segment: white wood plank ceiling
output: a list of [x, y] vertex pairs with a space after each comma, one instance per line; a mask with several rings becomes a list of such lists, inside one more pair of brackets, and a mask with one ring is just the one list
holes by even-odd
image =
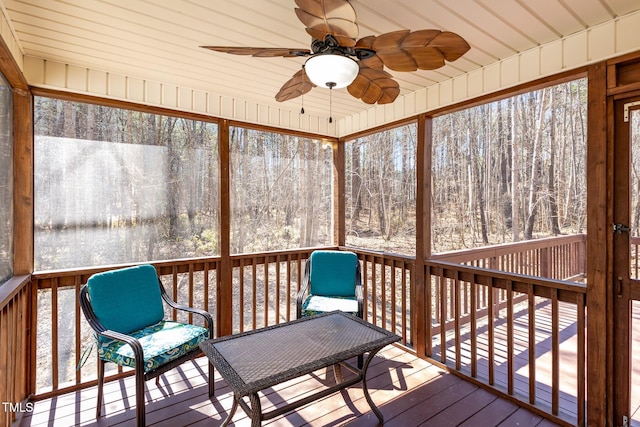
[[[24, 56], [126, 75], [205, 91], [267, 105], [275, 105], [294, 111], [300, 110], [301, 98], [278, 104], [274, 98], [279, 89], [304, 63], [304, 58], [257, 58], [231, 55], [200, 49], [201, 45], [309, 48], [311, 39], [294, 13], [294, 0], [2, 0], [13, 31]], [[361, 37], [403, 29], [438, 29], [456, 32], [469, 42], [471, 50], [459, 60], [436, 70], [404, 73], [390, 71], [399, 83], [403, 95], [488, 65], [528, 50], [640, 10], [640, 0], [352, 0]], [[345, 89], [333, 91], [333, 117], [338, 119], [372, 107], [351, 97]], [[329, 94], [327, 89], [316, 88], [304, 97], [304, 110], [320, 116], [327, 116]]]

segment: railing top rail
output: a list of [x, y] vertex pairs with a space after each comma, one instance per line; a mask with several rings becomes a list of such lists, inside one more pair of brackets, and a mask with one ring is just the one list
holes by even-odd
[[432, 260], [449, 260], [460, 259], [469, 260], [486, 258], [532, 250], [546, 248], [574, 243], [586, 242], [586, 234], [574, 234], [572, 235], [560, 236], [510, 243], [498, 244], [485, 247], [474, 248], [451, 251], [434, 254], [431, 257]]
[[378, 251], [348, 246], [342, 246], [338, 249], [343, 250], [351, 251], [360, 255], [376, 257], [382, 257], [386, 259], [398, 261], [408, 263], [415, 263], [415, 256], [404, 255], [382, 251]]
[[21, 275], [19, 276], [14, 276], [0, 286], [0, 310], [4, 308], [24, 287], [28, 285], [31, 279], [29, 275]]
[[[461, 265], [462, 264], [436, 260], [429, 261], [425, 261], [425, 265], [429, 267], [438, 268], [455, 271], [466, 274], [468, 276], [490, 276], [494, 279], [511, 282], [515, 285], [524, 285], [522, 286], [532, 285], [539, 287], [567, 291], [586, 295], [587, 285], [583, 283], [574, 283], [555, 279], [543, 278], [527, 275], [477, 267]], [[466, 280], [463, 276], [461, 279]]]

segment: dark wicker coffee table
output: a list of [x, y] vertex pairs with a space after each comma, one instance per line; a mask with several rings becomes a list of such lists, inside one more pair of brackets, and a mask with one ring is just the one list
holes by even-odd
[[[366, 400], [382, 424], [384, 418], [371, 399], [366, 385], [366, 371], [374, 355], [386, 345], [399, 341], [400, 337], [351, 315], [336, 311], [315, 316], [302, 318], [289, 322], [248, 332], [202, 342], [200, 346], [211, 362], [227, 382], [234, 394], [234, 403], [222, 426], [227, 426], [239, 405], [252, 420], [252, 426], [260, 426], [262, 420], [268, 420], [350, 386], [361, 382]], [[258, 392], [278, 384], [329, 366], [334, 366], [337, 384], [322, 390], [312, 395], [262, 414]], [[359, 369], [346, 361], [367, 352], [363, 367]], [[357, 375], [347, 380], [342, 377], [341, 365]], [[249, 400], [249, 405], [245, 400], [246, 396]]]

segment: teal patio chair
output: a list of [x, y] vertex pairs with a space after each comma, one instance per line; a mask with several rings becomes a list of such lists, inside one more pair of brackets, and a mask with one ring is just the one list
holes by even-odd
[[[361, 270], [360, 263], [355, 253], [347, 251], [325, 250], [313, 251], [307, 260], [301, 288], [297, 297], [297, 318], [338, 310], [363, 318], [363, 295], [361, 279]], [[361, 354], [358, 358], [358, 367], [361, 368], [363, 364], [363, 358]]]
[[330, 311], [339, 310], [352, 314], [363, 319], [363, 300], [360, 263], [355, 253], [346, 251], [324, 250], [313, 251], [305, 264], [305, 270], [302, 285], [297, 297], [297, 318]]
[[[98, 392], [96, 418], [100, 417], [102, 404], [105, 363], [110, 362], [135, 369], [136, 422], [139, 427], [145, 426], [145, 381], [155, 378], [158, 385], [160, 375], [201, 354], [199, 343], [209, 338], [213, 338], [213, 318], [206, 311], [178, 305], [169, 297], [157, 275], [155, 268], [150, 264], [93, 274], [80, 290], [80, 304], [87, 321], [96, 333], [99, 360], [98, 367]], [[196, 314], [204, 318], [205, 327], [172, 321], [164, 319], [164, 301], [172, 308]], [[206, 363], [209, 367], [208, 375], [209, 395], [213, 396], [213, 371], [211, 363]]]

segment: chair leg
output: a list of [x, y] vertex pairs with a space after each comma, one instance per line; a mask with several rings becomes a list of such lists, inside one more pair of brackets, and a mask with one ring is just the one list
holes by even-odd
[[101, 414], [103, 395], [103, 387], [104, 379], [105, 363], [102, 359], [98, 358], [97, 370], [98, 378], [98, 388], [97, 399], [96, 418], [99, 418]]
[[145, 427], [146, 422], [145, 417], [145, 383], [144, 372], [141, 374], [136, 374], [136, 398], [136, 419], [138, 427]]

